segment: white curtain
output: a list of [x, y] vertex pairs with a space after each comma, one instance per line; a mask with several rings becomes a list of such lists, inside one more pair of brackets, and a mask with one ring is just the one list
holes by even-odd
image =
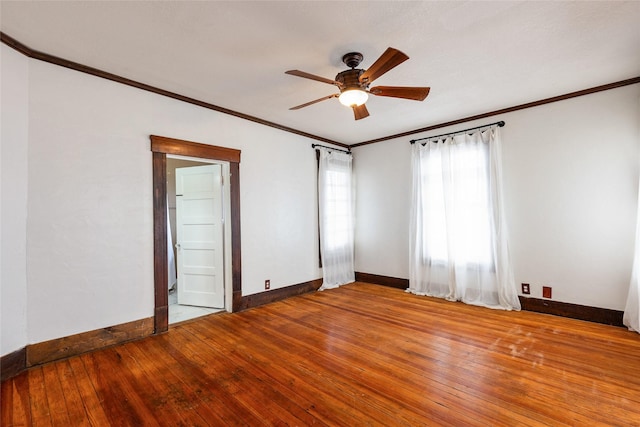
[[320, 245], [323, 273], [323, 284], [319, 290], [335, 288], [341, 285], [355, 281], [354, 264], [354, 226], [353, 203], [352, 170], [352, 158], [351, 154], [319, 147], [320, 158], [319, 163], [318, 191], [319, 197], [319, 215]]
[[639, 185], [638, 206], [635, 245], [635, 251], [632, 270], [632, 276], [626, 304], [623, 317], [623, 322], [629, 329], [640, 333], [640, 256], [640, 182]]
[[521, 310], [509, 256], [506, 225], [502, 196], [501, 173], [501, 147], [499, 127], [493, 126], [470, 133], [441, 137], [438, 141], [428, 140], [423, 144], [417, 142], [412, 145], [412, 171], [413, 175], [410, 246], [410, 277], [409, 292], [498, 309]]

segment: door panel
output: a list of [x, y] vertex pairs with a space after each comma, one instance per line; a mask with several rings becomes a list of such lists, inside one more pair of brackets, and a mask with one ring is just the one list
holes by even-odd
[[178, 287], [178, 304], [220, 308], [224, 308], [224, 287], [222, 189], [222, 165], [208, 165], [176, 169], [176, 204]]

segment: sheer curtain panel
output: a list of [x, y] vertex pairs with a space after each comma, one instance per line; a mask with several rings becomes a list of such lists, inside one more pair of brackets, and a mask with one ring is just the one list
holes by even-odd
[[323, 284], [319, 290], [335, 288], [341, 285], [355, 281], [354, 264], [354, 231], [352, 169], [352, 157], [351, 153], [345, 153], [324, 148], [318, 148], [320, 156], [319, 163], [318, 191], [319, 197], [319, 215], [320, 245], [323, 273]]
[[623, 322], [629, 329], [640, 333], [640, 182], [639, 184], [638, 206], [637, 217], [635, 248], [635, 252], [633, 260], [632, 272], [632, 276], [626, 304], [623, 316]]
[[436, 140], [428, 140], [423, 144], [417, 142], [412, 145], [412, 190], [409, 292], [498, 309], [521, 310], [509, 257], [501, 184], [501, 152], [499, 127], [492, 126], [468, 134], [443, 136]]

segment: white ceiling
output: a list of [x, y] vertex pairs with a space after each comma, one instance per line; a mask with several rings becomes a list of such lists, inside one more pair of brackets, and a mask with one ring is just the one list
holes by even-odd
[[[90, 1], [70, 2], [1, 1], [1, 31], [30, 48], [255, 117], [343, 143], [352, 144], [617, 81], [640, 76], [640, 1], [548, 2], [509, 1], [493, 2], [465, 1], [461, 2], [401, 1], [358, 2], [212, 1]], [[376, 80], [375, 85], [430, 86], [432, 91], [424, 102], [370, 96], [367, 106], [371, 116], [356, 122], [351, 111], [332, 99], [292, 112], [288, 108], [338, 91], [334, 86], [283, 74], [288, 69], [298, 69], [332, 79], [347, 67], [340, 61], [343, 54], [357, 50], [365, 56], [360, 68], [367, 68], [390, 45], [406, 53], [411, 59]]]

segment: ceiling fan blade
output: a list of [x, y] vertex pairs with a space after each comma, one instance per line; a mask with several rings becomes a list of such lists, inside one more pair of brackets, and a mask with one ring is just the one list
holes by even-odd
[[290, 70], [285, 72], [285, 74], [296, 76], [313, 80], [325, 83], [334, 85], [339, 86], [339, 83], [334, 80], [329, 79], [298, 70]]
[[291, 108], [288, 110], [297, 110], [308, 106], [319, 102], [339, 96], [338, 94], [333, 94], [331, 95], [327, 96], [308, 102]]
[[360, 82], [369, 84], [382, 75], [410, 58], [407, 55], [397, 49], [389, 47], [359, 78]]
[[369, 116], [369, 113], [365, 105], [366, 104], [363, 104], [359, 106], [352, 106], [353, 112], [354, 112], [355, 120], [359, 120], [365, 118]]
[[409, 87], [387, 86], [377, 86], [370, 89], [370, 93], [371, 93], [377, 96], [383, 96], [400, 98], [413, 100], [422, 101], [426, 98], [430, 91], [430, 87]]

